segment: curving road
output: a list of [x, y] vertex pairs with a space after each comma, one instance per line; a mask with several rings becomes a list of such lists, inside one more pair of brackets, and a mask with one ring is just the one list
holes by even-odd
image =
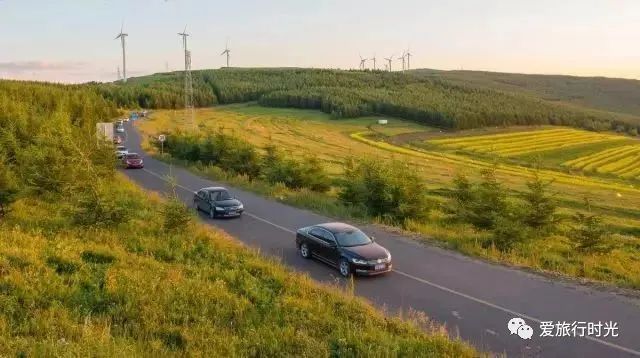
[[[520, 357], [640, 357], [640, 302], [617, 295], [571, 284], [559, 283], [531, 274], [471, 259], [449, 251], [425, 245], [374, 226], [364, 226], [364, 230], [372, 235], [392, 253], [395, 271], [384, 276], [355, 279], [355, 292], [390, 312], [412, 309], [423, 311], [431, 318], [446, 325], [449, 331], [473, 343], [478, 349]], [[294, 233], [297, 228], [333, 219], [267, 199], [252, 193], [227, 186], [245, 204], [246, 211], [242, 218], [211, 220], [202, 214], [202, 220], [223, 230], [247, 244], [259, 248], [263, 253], [279, 257], [293, 269], [307, 273], [320, 282], [336, 282], [339, 278], [337, 271], [316, 261], [303, 260], [297, 253], [294, 242]], [[164, 163], [146, 156], [144, 169], [123, 171], [144, 189], [162, 192], [167, 190], [166, 176], [171, 173], [177, 180], [181, 198], [187, 203], [191, 203], [193, 192], [202, 187], [224, 185], [197, 176], [182, 168], [170, 167]], [[566, 322], [570, 324], [574, 322], [616, 322], [618, 337], [602, 337], [611, 331], [602, 329], [599, 338], [595, 332], [589, 337], [541, 337], [541, 321]], [[507, 323], [513, 317], [522, 317], [535, 333], [529, 341], [509, 333]], [[126, 125], [128, 136], [125, 145], [133, 152], [143, 153], [139, 135], [130, 123]]]

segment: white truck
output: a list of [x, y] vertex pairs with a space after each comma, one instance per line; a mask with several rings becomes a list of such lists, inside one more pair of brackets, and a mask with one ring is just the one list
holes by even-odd
[[109, 122], [105, 122], [107, 123], [97, 123], [96, 126], [96, 132], [97, 140], [100, 141], [107, 141], [110, 143], [113, 141], [114, 137], [114, 130], [113, 123]]

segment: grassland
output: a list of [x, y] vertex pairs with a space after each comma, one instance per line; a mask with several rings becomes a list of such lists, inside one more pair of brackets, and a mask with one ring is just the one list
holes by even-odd
[[631, 179], [640, 179], [640, 144], [636, 144], [612, 148], [589, 155], [583, 156], [563, 163], [563, 165], [576, 169], [587, 171], [594, 171], [598, 173], [610, 174], [624, 178]]
[[640, 81], [629, 79], [597, 77], [584, 77], [560, 75], [545, 75], [505, 73], [478, 71], [442, 71], [426, 69], [409, 71], [415, 75], [428, 78], [445, 80], [460, 85], [492, 89], [511, 92], [517, 92], [538, 97], [547, 101], [560, 102], [612, 112], [624, 113], [632, 115], [640, 115]]
[[122, 178], [115, 178], [109, 195], [124, 201], [130, 220], [112, 227], [90, 227], [74, 224], [68, 213], [73, 210], [72, 204], [62, 199], [52, 201], [37, 197], [26, 197], [13, 204], [12, 211], [0, 223], [0, 356], [280, 356], [321, 357], [350, 355], [363, 356], [476, 356], [476, 352], [463, 343], [450, 340], [441, 328], [431, 324], [421, 314], [407, 312], [407, 320], [384, 316], [362, 300], [337, 287], [321, 287], [308, 278], [291, 272], [278, 263], [242, 246], [232, 239], [203, 225], [194, 223], [177, 232], [167, 232], [163, 225], [163, 199], [143, 192]]
[[597, 133], [567, 128], [558, 128], [556, 129], [537, 130], [458, 138], [456, 137], [428, 141], [428, 143], [437, 145], [453, 149], [461, 149], [467, 151], [493, 154], [508, 157], [518, 156], [545, 151], [563, 149], [563, 150], [574, 146], [606, 142], [613, 142], [625, 140], [624, 136]]
[[627, 136], [604, 133], [596, 133], [568, 128], [556, 128], [552, 129], [548, 128], [473, 136], [439, 138], [426, 141], [427, 148], [466, 153], [475, 153], [508, 158], [516, 162], [532, 164], [538, 163], [548, 167], [567, 168], [589, 174], [602, 174], [624, 179], [635, 180], [640, 179], [640, 142]]
[[[395, 145], [386, 140], [395, 133], [416, 133], [434, 129], [417, 126], [413, 123], [391, 118], [389, 127], [383, 130], [375, 124], [376, 117], [351, 120], [333, 120], [328, 116], [319, 112], [284, 109], [273, 109], [250, 105], [233, 105], [199, 110], [195, 117], [200, 131], [224, 130], [260, 147], [271, 142], [294, 157], [303, 158], [310, 153], [318, 155], [332, 175], [339, 178], [343, 170], [343, 164], [348, 157], [372, 157], [381, 160], [399, 160], [408, 164], [422, 177], [428, 188], [430, 197], [438, 203], [446, 199], [441, 195], [449, 187], [454, 176], [461, 171], [474, 176], [482, 169], [495, 167], [498, 178], [516, 193], [523, 190], [533, 174], [532, 169], [503, 162], [494, 162], [446, 151]], [[637, 259], [640, 231], [640, 190], [625, 181], [577, 175], [551, 170], [540, 170], [540, 177], [553, 182], [552, 188], [560, 205], [561, 214], [568, 216], [585, 210], [584, 197], [590, 197], [593, 211], [603, 215], [606, 224], [616, 233], [612, 239], [618, 248], [605, 256], [579, 254], [575, 252], [570, 239], [561, 235], [552, 237], [542, 242], [535, 242], [514, 252], [504, 253], [478, 245], [487, 234], [447, 221], [439, 210], [433, 210], [427, 221], [405, 223], [405, 228], [441, 242], [462, 252], [496, 261], [574, 276], [610, 282], [627, 287], [640, 287], [640, 263]], [[197, 166], [193, 169], [277, 198], [285, 202], [321, 211], [330, 215], [347, 216], [351, 214], [336, 204], [335, 193], [323, 194], [274, 188], [263, 184], [229, 176], [213, 168]], [[158, 111], [151, 120], [138, 123], [141, 132], [151, 135], [186, 127], [181, 112]]]

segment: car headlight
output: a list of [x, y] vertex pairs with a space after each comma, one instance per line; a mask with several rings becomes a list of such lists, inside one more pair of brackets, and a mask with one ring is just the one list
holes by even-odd
[[244, 209], [243, 203], [242, 205], [241, 203], [238, 207], [239, 211], [240, 210]]
[[368, 263], [366, 262], [368, 261], [355, 258], [352, 258], [351, 261], [356, 264], [364, 265]]
[[218, 211], [224, 211], [225, 209], [221, 207], [215, 207], [215, 210]]
[[392, 257], [391, 256], [391, 255], [388, 251], [387, 253], [387, 258], [388, 262], [390, 262]]

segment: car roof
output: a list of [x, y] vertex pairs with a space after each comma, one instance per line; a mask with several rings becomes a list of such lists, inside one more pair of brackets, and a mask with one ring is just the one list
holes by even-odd
[[318, 224], [314, 226], [317, 227], [323, 228], [333, 233], [338, 233], [351, 231], [358, 230], [357, 228], [348, 224], [337, 222], [332, 222], [328, 223]]
[[215, 191], [229, 191], [226, 188], [222, 187], [208, 187], [200, 189], [208, 192]]

